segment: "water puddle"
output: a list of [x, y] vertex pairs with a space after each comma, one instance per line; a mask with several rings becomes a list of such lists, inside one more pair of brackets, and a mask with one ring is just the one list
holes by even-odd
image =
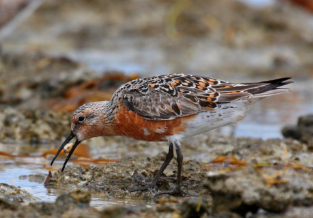
[[0, 182], [5, 183], [19, 187], [20, 187], [25, 190], [44, 201], [49, 202], [54, 202], [58, 194], [54, 191], [49, 191], [43, 186], [45, 185], [35, 182], [31, 182], [27, 179], [24, 179], [20, 178], [21, 176], [41, 173], [48, 174], [48, 171], [44, 169], [41, 165], [31, 164], [19, 164], [13, 163], [16, 161], [10, 161], [13, 162], [9, 164], [7, 163], [0, 162], [1, 165], [4, 165], [4, 170], [0, 172]]
[[[10, 184], [25, 190], [39, 199], [44, 202], [54, 202], [59, 195], [72, 191], [77, 188], [70, 189], [70, 187], [66, 189], [67, 188], [57, 189], [52, 187], [46, 186], [43, 183], [29, 180], [27, 176], [34, 174], [44, 174], [48, 175], [48, 170], [43, 168], [42, 165], [33, 164], [29, 163], [17, 164], [15, 160], [6, 161], [2, 161], [0, 158], [0, 165], [4, 166], [4, 170], [0, 171], [0, 182]], [[150, 207], [154, 204], [153, 201], [146, 201], [138, 199], [113, 199], [104, 198], [96, 194], [92, 194], [92, 199], [90, 205], [100, 210], [106, 207], [114, 205], [126, 206], [143, 205]]]

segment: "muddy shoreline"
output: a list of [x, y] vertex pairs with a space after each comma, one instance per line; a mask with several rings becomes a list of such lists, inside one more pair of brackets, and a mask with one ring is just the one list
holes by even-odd
[[[128, 211], [128, 206], [107, 207], [101, 212], [86, 206], [85, 214], [95, 212], [95, 217], [102, 213], [115, 213], [117, 209], [121, 214], [134, 212], [134, 216], [144, 217], [152, 212], [153, 217], [178, 214], [184, 217], [189, 217], [188, 213], [199, 213], [201, 217], [219, 216], [218, 214], [231, 214], [235, 217], [246, 216], [253, 213], [255, 217], [287, 217], [293, 217], [304, 207], [304, 211], [308, 211], [312, 208], [313, 196], [309, 194], [313, 188], [312, 178], [313, 170], [307, 166], [312, 166], [312, 161], [310, 157], [310, 147], [306, 144], [293, 139], [272, 139], [266, 140], [247, 138], [235, 138], [212, 134], [199, 136], [196, 144], [194, 139], [189, 139], [181, 145], [187, 158], [184, 163], [182, 179], [183, 183], [183, 190], [187, 192], [185, 197], [153, 196], [160, 191], [168, 190], [175, 187], [177, 164], [174, 159], [158, 183], [156, 189], [140, 192], [127, 192], [129, 188], [142, 186], [144, 182], [151, 181], [165, 157], [166, 144], [162, 145], [149, 145], [133, 140], [125, 141], [129, 144], [133, 143], [133, 146], [129, 147], [127, 153], [138, 153], [134, 156], [126, 154], [122, 160], [115, 163], [108, 163], [102, 166], [91, 166], [86, 168], [78, 166], [68, 166], [62, 174], [60, 170], [53, 173], [48, 182], [44, 185], [46, 174], [23, 175], [20, 179], [31, 181], [43, 185], [49, 190], [61, 190], [64, 194], [75, 190], [94, 195], [101, 196], [102, 200], [108, 199], [124, 200], [141, 199], [153, 207], [137, 206], [131, 206], [132, 210]], [[3, 208], [8, 208], [4, 214], [17, 214], [30, 208], [17, 202], [31, 202], [31, 207], [36, 209], [47, 203], [38, 203], [33, 204], [34, 200], [30, 200], [22, 196], [12, 197], [21, 191], [6, 191], [4, 204]], [[143, 152], [157, 146], [159, 154], [153, 157]], [[51, 212], [38, 211], [41, 215], [48, 213], [55, 216], [65, 212], [55, 209]], [[192, 158], [197, 147], [206, 157]], [[126, 150], [124, 137], [120, 139], [115, 138]], [[50, 207], [57, 209], [58, 199], [55, 203], [48, 203]]]

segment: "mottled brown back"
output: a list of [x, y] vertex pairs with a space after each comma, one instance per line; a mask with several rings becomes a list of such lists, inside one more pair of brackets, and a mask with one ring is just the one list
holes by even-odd
[[220, 104], [226, 104], [237, 99], [248, 97], [261, 93], [265, 93], [288, 83], [281, 83], [289, 78], [284, 78], [276, 80], [253, 83], [230, 83], [220, 80], [207, 77], [179, 74], [172, 75], [164, 75], [138, 79], [129, 82], [121, 86], [115, 93], [112, 98], [112, 105], [118, 105], [118, 102], [122, 102], [128, 109], [149, 120], [169, 120], [181, 117], [192, 115], [204, 110], [213, 110]]

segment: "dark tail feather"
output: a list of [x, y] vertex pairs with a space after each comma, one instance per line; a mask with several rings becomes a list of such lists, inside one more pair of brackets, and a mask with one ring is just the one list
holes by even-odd
[[286, 81], [292, 78], [290, 77], [284, 77], [286, 78], [282, 78], [271, 80], [258, 82], [265, 85], [257, 88], [247, 90], [249, 93], [253, 95], [253, 97], [265, 97], [267, 96], [279, 94], [290, 90], [287, 88], [279, 88], [279, 87], [287, 85], [291, 83], [293, 83], [293, 81]]
[[[272, 80], [262, 81], [257, 83], [269, 83], [273, 84], [277, 83], [281, 83], [287, 80], [292, 79], [291, 77], [283, 77], [285, 78], [280, 78]], [[290, 81], [287, 81], [289, 83], [287, 84], [292, 83], [294, 82]]]

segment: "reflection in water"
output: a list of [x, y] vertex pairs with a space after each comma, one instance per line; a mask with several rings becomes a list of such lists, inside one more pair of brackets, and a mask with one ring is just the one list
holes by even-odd
[[40, 184], [35, 182], [31, 182], [27, 180], [21, 180], [19, 177], [23, 175], [28, 175], [32, 174], [45, 173], [47, 174], [47, 170], [43, 169], [41, 165], [27, 164], [20, 165], [12, 164], [5, 164], [5, 168], [4, 171], [0, 171], [0, 182], [5, 183], [19, 187], [18, 186], [37, 197], [47, 202], [54, 202], [56, 198], [56, 193], [51, 192], [46, 189], [43, 184]]
[[[66, 188], [58, 189], [52, 188], [48, 186], [45, 187], [43, 183], [34, 182], [30, 182], [27, 177], [28, 176], [24, 177], [24, 175], [38, 174], [39, 173], [48, 174], [48, 170], [44, 169], [41, 165], [29, 164], [17, 164], [12, 161], [7, 161], [5, 162], [0, 160], [0, 164], [3, 164], [5, 166], [4, 171], [0, 171], [0, 182], [5, 183], [19, 187], [25, 190], [31, 194], [37, 197], [42, 201], [47, 202], [55, 202], [56, 198], [61, 194], [73, 191], [71, 188]], [[101, 196], [93, 193], [92, 200], [90, 205], [98, 209], [114, 205], [125, 205], [129, 206], [141, 204], [145, 204], [148, 208], [155, 203], [149, 202], [137, 199], [130, 199], [124, 200], [118, 199], [109, 199], [111, 200], [101, 198]]]

